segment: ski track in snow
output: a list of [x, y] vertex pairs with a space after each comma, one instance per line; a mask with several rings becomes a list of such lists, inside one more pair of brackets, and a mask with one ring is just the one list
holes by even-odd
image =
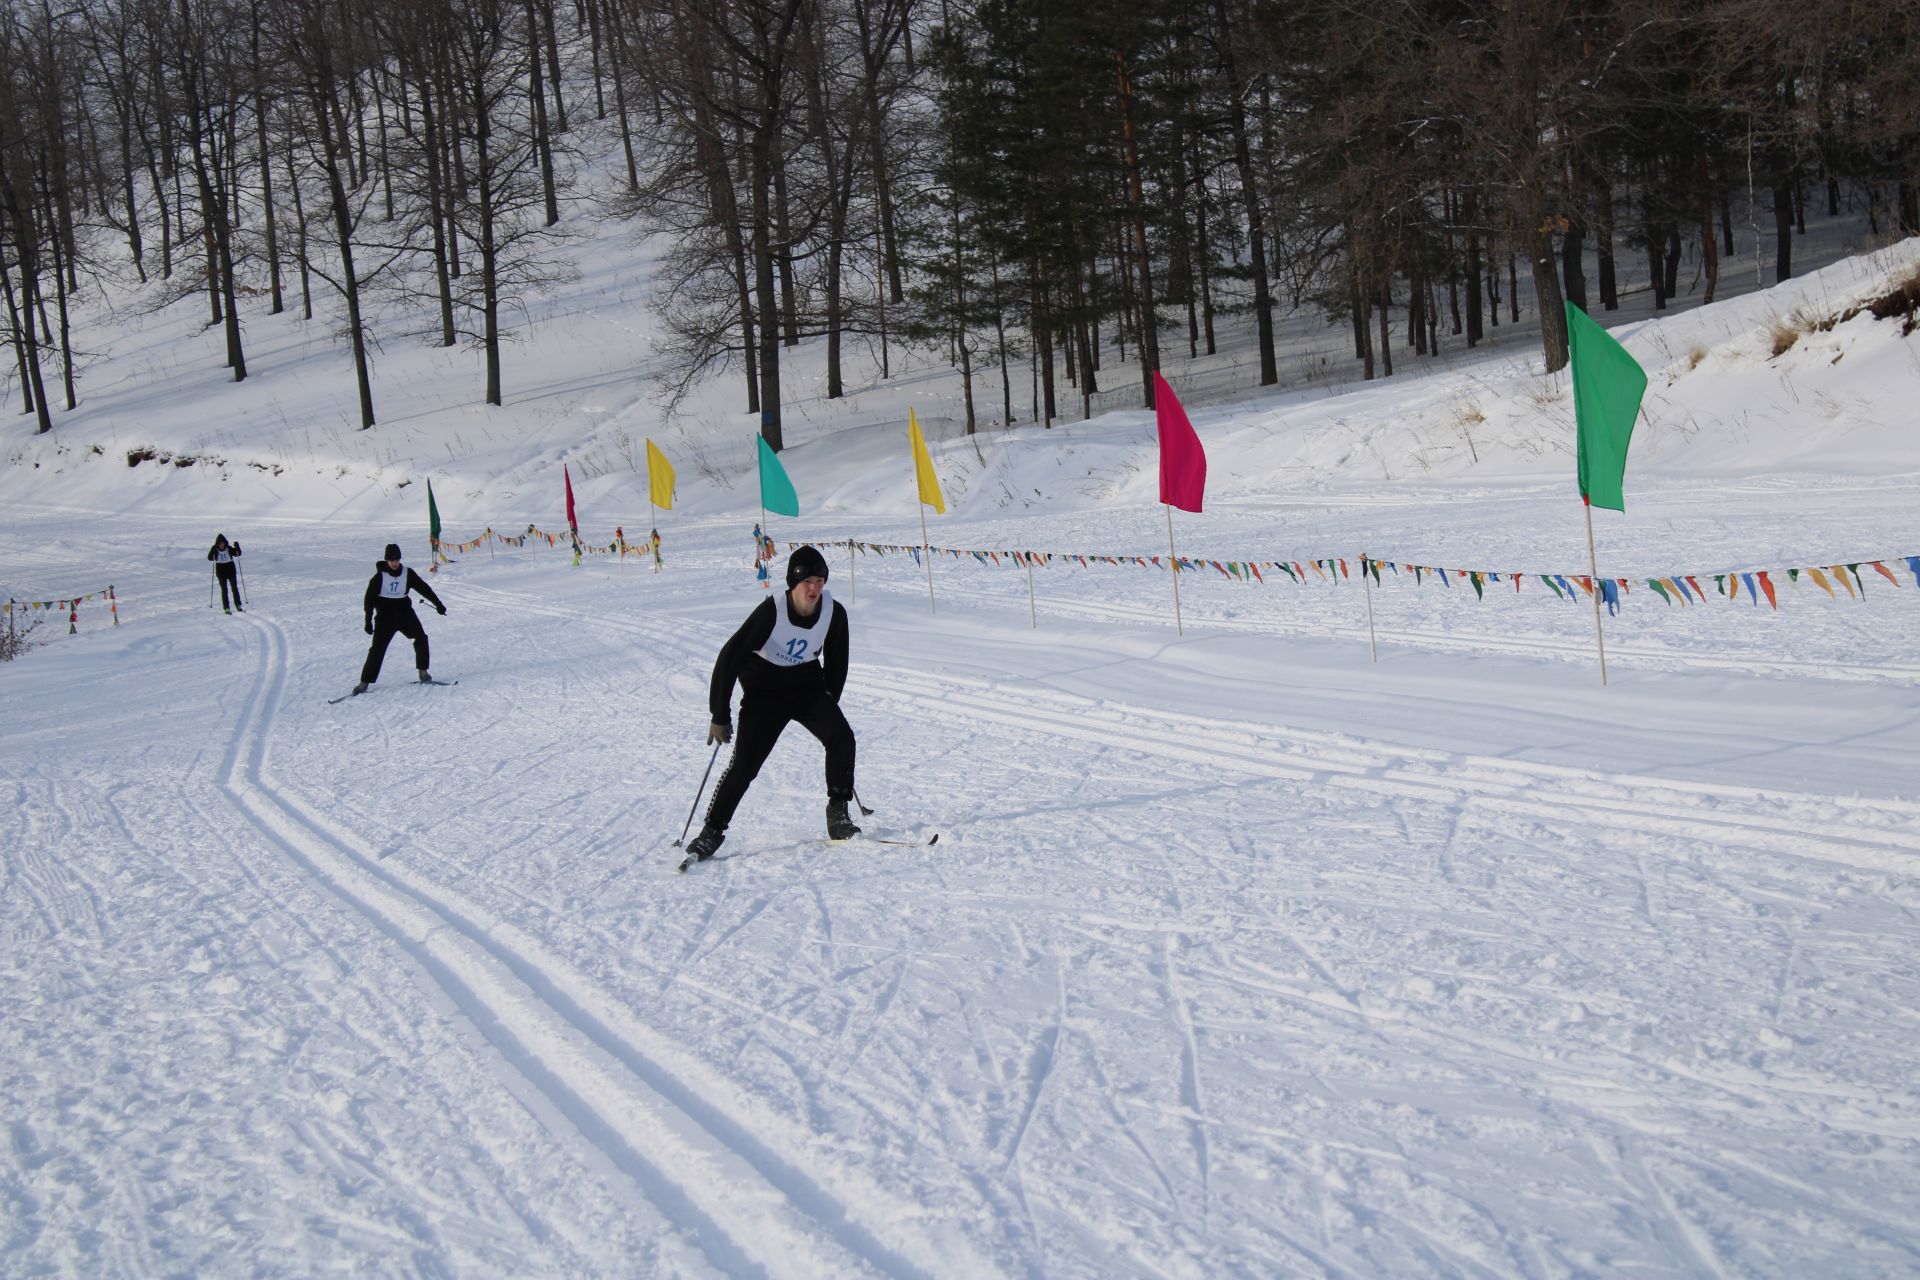
[[642, 1043], [655, 1038], [519, 931], [475, 907], [443, 884], [429, 888], [378, 865], [380, 857], [277, 785], [269, 764], [271, 734], [285, 691], [288, 644], [278, 625], [255, 619], [263, 634], [260, 673], [222, 771], [222, 783], [238, 808], [261, 834], [410, 955], [546, 1105], [680, 1227], [691, 1232], [718, 1269], [924, 1276], [935, 1255], [924, 1240], [889, 1241], [894, 1225], [873, 1226], [807, 1171], [755, 1138], [753, 1128], [648, 1053]]
[[[1159, 704], [1151, 635], [1076, 650], [1090, 628], [1148, 621], [1148, 610], [1052, 607], [1038, 642], [1001, 602], [941, 605], [951, 655], [916, 647], [925, 599], [863, 575], [849, 703], [869, 802], [943, 835], [932, 850], [820, 843], [817, 747], [782, 740], [716, 864], [676, 877], [677, 834], [708, 752], [697, 744], [713, 651], [753, 601], [726, 541], [662, 578], [522, 556], [442, 572], [451, 617], [431, 621], [437, 665], [460, 689], [395, 688], [328, 708], [358, 659], [357, 617], [308, 591], [208, 624], [187, 611], [43, 656], [52, 706], [15, 700], [0, 902], [11, 1057], [2, 1082], [23, 1102], [0, 1172], [17, 1223], [0, 1236], [0, 1264], [83, 1271], [307, 1274], [356, 1259], [458, 1273], [996, 1276], [1799, 1274], [1840, 1261], [1875, 1275], [1920, 1271], [1920, 1108], [1910, 1070], [1920, 1019], [1920, 804], [1879, 782], [1853, 795], [1839, 766], [1796, 789], [1409, 744], [1296, 715], [1283, 673], [1204, 714]], [[119, 1088], [138, 1114], [116, 1119], [109, 1063], [62, 1092], [47, 1073], [154, 1048], [166, 1066]], [[120, 648], [125, 696], [81, 698], [90, 645]], [[32, 756], [61, 731], [79, 735], [74, 768]], [[1839, 679], [1901, 686], [1899, 664], [1859, 663]], [[1439, 695], [1406, 706], [1409, 719], [1455, 715]]]

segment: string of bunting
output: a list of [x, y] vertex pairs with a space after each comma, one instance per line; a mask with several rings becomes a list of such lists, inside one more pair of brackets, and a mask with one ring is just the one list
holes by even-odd
[[0, 609], [6, 616], [10, 629], [19, 620], [31, 621], [36, 613], [46, 614], [65, 613], [69, 624], [68, 635], [77, 634], [78, 609], [82, 602], [104, 599], [108, 604], [113, 626], [119, 626], [117, 599], [112, 585], [103, 588], [69, 598], [44, 600], [27, 600], [9, 599]]
[[[1351, 583], [1356, 566], [1383, 587], [1388, 574], [1416, 585], [1469, 586], [1478, 601], [1490, 586], [1510, 586], [1519, 593], [1529, 577], [1541, 582], [1557, 600], [1586, 601], [1598, 591], [1610, 614], [1616, 614], [1635, 586], [1644, 586], [1670, 607], [1706, 604], [1713, 595], [1738, 603], [1744, 593], [1750, 605], [1779, 609], [1781, 581], [1796, 589], [1807, 581], [1831, 598], [1865, 599], [1868, 575], [1878, 576], [1895, 588], [1902, 586], [1898, 566], [1920, 587], [1920, 553], [1797, 567], [1680, 572], [1650, 577], [1595, 578], [1588, 574], [1454, 568], [1361, 556], [1302, 559], [1214, 559], [1202, 557], [940, 547], [840, 540], [854, 551], [871, 556], [906, 555], [919, 567], [925, 554], [995, 567], [1045, 567], [1057, 564], [1151, 568], [1163, 571], [1176, 564], [1181, 573], [1213, 571], [1226, 578], [1265, 585], [1270, 580], [1298, 585]], [[522, 534], [508, 535], [489, 527], [470, 541], [439, 540], [441, 552], [469, 553], [492, 541], [517, 549], [542, 540], [551, 548], [571, 547], [571, 534], [544, 530], [530, 523]], [[663, 563], [658, 529], [636, 543], [618, 528], [608, 544], [578, 543], [581, 553], [596, 555], [652, 555], [657, 568]], [[775, 556], [774, 541], [755, 526], [756, 577], [770, 584], [769, 564]], [[111, 597], [110, 588], [68, 601], [31, 602], [33, 608], [76, 607], [81, 600]], [[802, 544], [788, 540], [789, 550]]]
[[[1558, 600], [1590, 600], [1597, 589], [1611, 613], [1617, 614], [1624, 597], [1640, 582], [1670, 606], [1704, 604], [1709, 599], [1702, 580], [1711, 581], [1716, 595], [1737, 602], [1743, 590], [1754, 606], [1763, 599], [1772, 609], [1779, 609], [1779, 578], [1797, 588], [1804, 579], [1836, 600], [1842, 590], [1849, 598], [1864, 599], [1867, 574], [1880, 576], [1897, 589], [1902, 583], [1893, 566], [1902, 566], [1920, 588], [1920, 555], [1901, 555], [1813, 566], [1678, 573], [1645, 578], [1596, 578], [1582, 574], [1464, 569], [1384, 560], [1364, 555], [1356, 557], [1361, 573], [1370, 573], [1375, 584], [1385, 586], [1384, 571], [1417, 585], [1470, 586], [1480, 600], [1489, 585], [1511, 585], [1517, 593], [1529, 577], [1539, 580]], [[1180, 572], [1200, 572], [1210, 569], [1229, 579], [1265, 584], [1271, 579], [1304, 586], [1316, 581], [1333, 586], [1352, 579], [1354, 562], [1345, 557], [1282, 560], [1222, 560], [1197, 557], [928, 547], [927, 554], [995, 567], [1063, 564], [1147, 567], [1163, 570], [1176, 563]], [[924, 549], [918, 544], [894, 544], [841, 540], [855, 551], [873, 556], [906, 555], [920, 566]]]
[[472, 539], [461, 541], [435, 539], [433, 545], [438, 554], [465, 554], [483, 547], [490, 541], [514, 548], [521, 548], [543, 540], [549, 548], [576, 547], [582, 554], [629, 556], [652, 555], [657, 567], [661, 564], [661, 539], [657, 529], [650, 530], [648, 537], [637, 542], [626, 540], [623, 528], [616, 528], [613, 539], [607, 544], [597, 545], [581, 540], [577, 542], [569, 531], [550, 532], [529, 524], [524, 532], [519, 534], [503, 534], [489, 527]]

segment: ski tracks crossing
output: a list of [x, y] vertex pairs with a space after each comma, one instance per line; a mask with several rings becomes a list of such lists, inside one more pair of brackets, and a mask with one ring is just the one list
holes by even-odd
[[[622, 1181], [684, 1231], [713, 1268], [724, 1273], [928, 1276], [944, 1271], [966, 1253], [959, 1239], [935, 1239], [913, 1223], [914, 1211], [849, 1169], [820, 1167], [762, 1135], [774, 1118], [747, 1113], [714, 1075], [638, 1021], [533, 937], [476, 904], [450, 885], [427, 881], [381, 858], [375, 848], [278, 781], [272, 766], [273, 742], [286, 691], [290, 643], [277, 622], [248, 615], [259, 636], [257, 671], [219, 772], [222, 790], [260, 837], [392, 944], [489, 1045], [517, 1091], [563, 1135], [569, 1128], [588, 1148], [587, 1161]], [[971, 1274], [992, 1274], [984, 1260], [966, 1257], [962, 1268]]]

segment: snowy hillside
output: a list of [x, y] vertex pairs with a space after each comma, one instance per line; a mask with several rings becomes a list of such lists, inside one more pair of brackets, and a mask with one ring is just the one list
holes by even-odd
[[[821, 541], [853, 628], [847, 693], [869, 833], [938, 844], [824, 843], [820, 747], [791, 728], [745, 800], [718, 860], [678, 875], [674, 848], [709, 765], [707, 683], [715, 652], [756, 603], [750, 425], [721, 381], [665, 422], [652, 391], [644, 264], [611, 224], [583, 242], [580, 281], [547, 304], [509, 364], [506, 409], [479, 406], [475, 358], [391, 342], [380, 359], [378, 428], [354, 432], [352, 371], [322, 322], [253, 318], [248, 382], [228, 385], [196, 318], [117, 300], [79, 409], [42, 439], [14, 418], [0, 475], [0, 594], [50, 602], [113, 585], [67, 623], [39, 610], [25, 655], [0, 667], [0, 1086], [10, 1106], [0, 1169], [0, 1274], [1034, 1276], [1920, 1275], [1920, 569], [1919, 333], [1854, 309], [1912, 277], [1920, 242], [1847, 258], [1787, 286], [1615, 330], [1654, 377], [1619, 513], [1596, 513], [1601, 575], [1627, 580], [1599, 684], [1590, 601], [1540, 580], [1586, 572], [1567, 392], [1519, 342], [1356, 389], [1313, 382], [1257, 398], [1172, 371], [1209, 454], [1208, 511], [1174, 518], [1184, 573], [1177, 630], [1166, 553], [1150, 414], [958, 435], [953, 376], [936, 363], [787, 417], [800, 519], [774, 518], [775, 539]], [[428, 480], [452, 540], [563, 527], [561, 465], [573, 476], [588, 542], [646, 532], [645, 438], [675, 459], [681, 497], [659, 520], [664, 563], [487, 542], [431, 575], [448, 615], [422, 610], [441, 687], [417, 686], [404, 639], [363, 698], [361, 593], [387, 540], [424, 572]], [[928, 517], [936, 548], [1054, 553], [1031, 569], [1006, 555], [934, 557], [872, 549], [921, 541], [903, 424], [909, 404], [929, 426], [950, 513]], [[215, 531], [243, 543], [244, 613], [203, 604]], [[1692, 604], [1650, 586], [1679, 577], [1701, 588]], [[1740, 580], [1765, 569], [1777, 608]], [[1360, 556], [1391, 565], [1367, 593]]]

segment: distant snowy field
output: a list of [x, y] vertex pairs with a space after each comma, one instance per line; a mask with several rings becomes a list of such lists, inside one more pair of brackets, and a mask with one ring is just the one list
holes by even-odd
[[[1531, 575], [1585, 570], [1565, 385], [1530, 372], [1517, 347], [1330, 397], [1323, 386], [1193, 411], [1210, 462], [1209, 511], [1174, 518], [1182, 553], [1217, 560], [1348, 557], [1527, 573], [1521, 592], [1387, 582], [1373, 594], [1377, 664], [1360, 587], [1183, 578], [1181, 635], [1164, 573], [1063, 563], [1025, 572], [940, 558], [933, 581], [907, 556], [849, 558], [844, 541], [919, 542], [902, 422], [909, 403], [931, 424], [953, 513], [930, 519], [936, 546], [1164, 555], [1148, 414], [957, 437], [951, 377], [927, 370], [791, 416], [787, 463], [808, 513], [772, 534], [821, 540], [853, 622], [852, 719], [871, 830], [941, 835], [932, 849], [824, 842], [819, 747], [793, 731], [747, 797], [719, 861], [678, 876], [672, 848], [701, 780], [710, 662], [751, 605], [749, 436], [725, 386], [668, 423], [648, 397], [642, 296], [611, 264], [545, 313], [505, 411], [461, 401], [471, 355], [393, 350], [376, 431], [341, 427], [351, 373], [320, 325], [257, 321], [254, 378], [235, 389], [158, 341], [192, 317], [127, 315], [82, 407], [46, 439], [10, 425], [0, 486], [0, 595], [46, 598], [115, 584], [123, 626], [93, 602], [0, 674], [0, 1083], [0, 1274], [1037, 1276], [1920, 1275], [1920, 587], [1866, 573], [1863, 601], [1784, 584], [1780, 604], [1664, 605], [1639, 579], [1920, 555], [1920, 338], [1862, 316], [1772, 355], [1770, 325], [1806, 311], [1834, 315], [1920, 260], [1909, 243], [1768, 292], [1617, 331], [1655, 376], [1619, 514], [1597, 513], [1601, 570], [1636, 582], [1607, 635], [1612, 685], [1599, 686], [1590, 606], [1558, 601]], [[680, 465], [682, 501], [660, 518], [668, 569], [537, 549], [472, 552], [434, 578], [450, 615], [425, 615], [443, 688], [413, 687], [404, 640], [370, 695], [341, 703], [364, 653], [359, 594], [385, 541], [425, 567], [424, 484], [432, 477], [449, 538], [562, 526], [559, 466], [571, 467], [589, 539], [645, 532], [645, 436]], [[207, 610], [205, 549], [218, 529], [243, 543], [248, 612]], [[125, 465], [140, 446], [226, 461]]]

